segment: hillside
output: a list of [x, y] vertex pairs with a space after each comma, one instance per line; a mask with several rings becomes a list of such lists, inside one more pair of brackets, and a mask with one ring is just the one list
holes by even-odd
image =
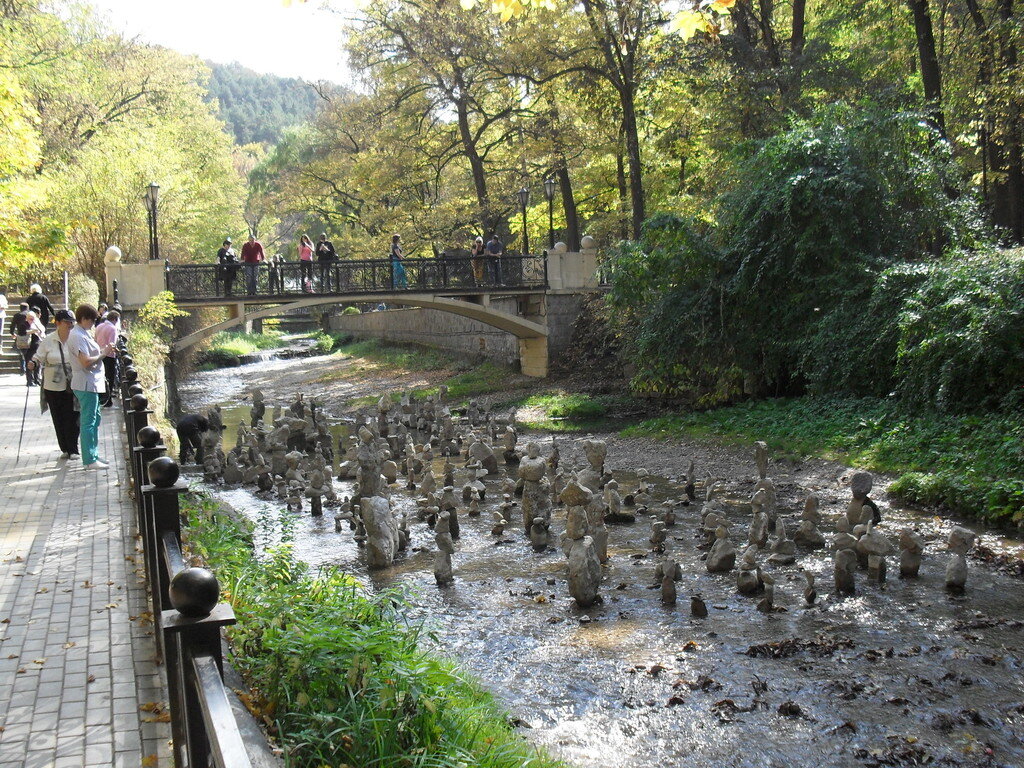
[[209, 86], [210, 98], [219, 102], [220, 114], [239, 145], [255, 142], [274, 144], [280, 139], [283, 128], [307, 121], [318, 110], [319, 98], [311, 86], [303, 80], [259, 73], [235, 63], [226, 65], [207, 62], [212, 71]]

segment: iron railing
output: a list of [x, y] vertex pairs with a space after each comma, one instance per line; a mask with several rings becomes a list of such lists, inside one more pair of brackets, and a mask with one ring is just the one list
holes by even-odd
[[545, 255], [509, 255], [498, 258], [407, 258], [401, 262], [405, 275], [404, 281], [394, 262], [384, 259], [320, 263], [315, 261], [308, 267], [295, 261], [276, 264], [267, 261], [256, 266], [255, 290], [248, 290], [246, 265], [197, 265], [167, 264], [165, 274], [166, 288], [174, 293], [176, 300], [215, 299], [229, 297], [278, 299], [313, 295], [392, 294], [407, 291], [436, 291], [469, 293], [481, 290], [542, 289], [547, 287], [546, 260]]
[[119, 346], [120, 385], [130, 458], [129, 469], [137, 507], [137, 523], [142, 544], [146, 577], [150, 587], [158, 655], [166, 667], [175, 768], [252, 768], [223, 683], [222, 629], [236, 622], [231, 605], [219, 601], [219, 591], [211, 573], [197, 585], [194, 579], [199, 569], [188, 569], [182, 553], [180, 522], [180, 497], [189, 487], [178, 479], [178, 465], [164, 456], [166, 448], [153, 429], [142, 432], [152, 413], [140, 386], [134, 386], [137, 376], [123, 338]]

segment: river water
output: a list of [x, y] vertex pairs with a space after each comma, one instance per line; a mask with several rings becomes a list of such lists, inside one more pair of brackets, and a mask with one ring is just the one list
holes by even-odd
[[[861, 571], [855, 598], [831, 598], [831, 559], [823, 552], [802, 555], [795, 566], [765, 567], [776, 577], [778, 613], [762, 614], [735, 590], [735, 574], [708, 575], [698, 545], [699, 504], [689, 507], [669, 531], [669, 547], [684, 569], [677, 607], [663, 607], [652, 573], [661, 556], [650, 553], [650, 518], [640, 517], [634, 526], [610, 526], [609, 557], [602, 588], [603, 604], [584, 611], [575, 608], [566, 588], [566, 561], [560, 550], [535, 553], [520, 528], [512, 523], [501, 538], [490, 535], [492, 512], [500, 498], [496, 482], [487, 481], [488, 495], [477, 519], [460, 512], [461, 535], [454, 558], [455, 585], [438, 590], [432, 576], [433, 533], [414, 517], [414, 497], [400, 486], [391, 494], [397, 508], [409, 510], [412, 544], [392, 568], [370, 574], [349, 530], [337, 534], [329, 512], [319, 519], [284, 511], [282, 501], [260, 499], [248, 489], [207, 489], [254, 521], [261, 550], [289, 537], [299, 558], [314, 566], [329, 563], [353, 572], [372, 589], [402, 584], [411, 593], [412, 616], [435, 628], [439, 647], [503, 699], [529, 739], [579, 767], [662, 766], [781, 768], [792, 766], [1024, 766], [1024, 677], [1022, 673], [1022, 581], [972, 562], [966, 596], [953, 598], [944, 591], [945, 538], [951, 522], [906, 510], [886, 510], [882, 530], [894, 539], [902, 527], [914, 524], [929, 542], [919, 580], [899, 580], [897, 557], [890, 557], [890, 580], [882, 586], [869, 584]], [[195, 374], [183, 388], [183, 399], [192, 410], [220, 402], [228, 428], [224, 443], [233, 446], [235, 427], [246, 414], [234, 369]], [[734, 541], [746, 533], [752, 482], [732, 482]], [[804, 606], [801, 567], [816, 574], [819, 600], [813, 607]], [[680, 487], [655, 475], [656, 501], [680, 497]], [[829, 535], [845, 506], [823, 504], [823, 532]], [[1024, 550], [1020, 541], [987, 533], [985, 541], [1011, 553]], [[690, 618], [689, 595], [702, 594], [710, 613], [706, 619]], [[779, 506], [792, 533], [801, 508], [795, 498]], [[295, 360], [259, 363], [269, 376], [285, 376]], [[564, 532], [565, 512], [556, 508], [551, 531]], [[635, 476], [616, 472], [621, 490], [635, 485]], [[339, 495], [351, 495], [351, 482], [338, 482]], [[548, 435], [530, 435], [545, 446]]]

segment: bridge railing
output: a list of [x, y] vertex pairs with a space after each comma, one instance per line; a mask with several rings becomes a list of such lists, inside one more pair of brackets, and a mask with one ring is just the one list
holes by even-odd
[[465, 291], [547, 287], [546, 259], [545, 255], [507, 255], [500, 258], [407, 258], [401, 262], [405, 275], [389, 259], [347, 260], [323, 263], [315, 261], [308, 267], [296, 261], [275, 264], [266, 261], [257, 266], [255, 291], [247, 291], [247, 272], [243, 265], [197, 265], [167, 264], [165, 274], [166, 287], [180, 300], [254, 296], [272, 298], [317, 295], [386, 294], [399, 291]]

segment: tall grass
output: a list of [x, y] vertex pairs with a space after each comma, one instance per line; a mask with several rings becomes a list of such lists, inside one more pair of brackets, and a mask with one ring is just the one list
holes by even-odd
[[282, 346], [282, 332], [275, 330], [268, 330], [260, 334], [226, 331], [218, 333], [211, 337], [206, 348], [196, 354], [196, 363], [207, 368], [239, 366], [241, 357], [253, 354], [259, 351], [276, 348]]
[[316, 768], [323, 766], [379, 766], [383, 768], [438, 768], [476, 766], [484, 768], [554, 768], [561, 764], [539, 752], [510, 728], [506, 714], [480, 686], [448, 662], [425, 649], [425, 628], [404, 619], [405, 598], [397, 592], [368, 593], [348, 575], [334, 568], [311, 573], [284, 545], [259, 561], [251, 553], [249, 535], [207, 498], [187, 497], [185, 503], [189, 524], [186, 531], [190, 551], [202, 557], [215, 571], [240, 621], [230, 631], [233, 664], [242, 672], [253, 692], [250, 708], [261, 715], [279, 736], [289, 767]]

